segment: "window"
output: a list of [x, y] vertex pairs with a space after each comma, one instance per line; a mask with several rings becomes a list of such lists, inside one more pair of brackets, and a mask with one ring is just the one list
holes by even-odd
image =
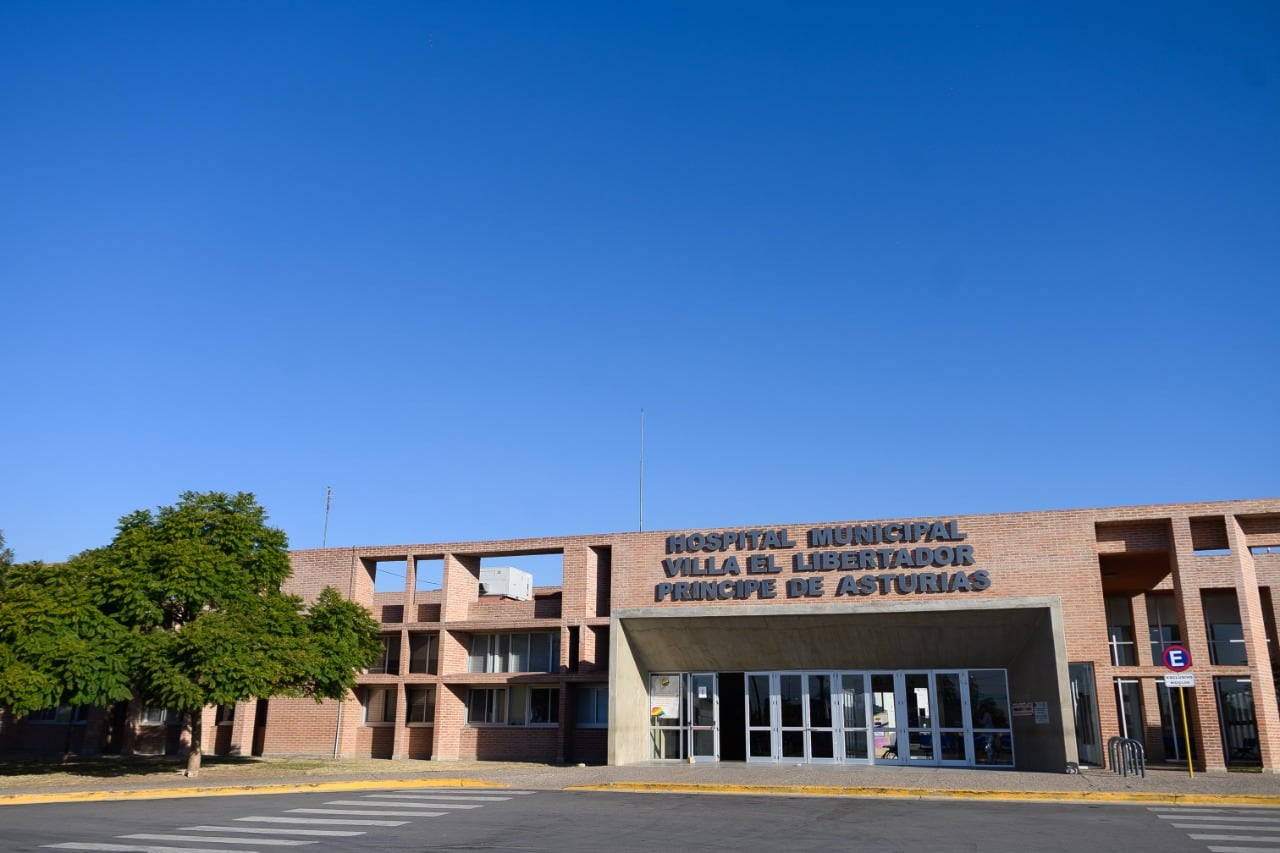
[[435, 687], [431, 686], [424, 687], [411, 687], [407, 689], [406, 723], [413, 724], [432, 724], [434, 720], [435, 694]]
[[576, 695], [576, 725], [581, 728], [602, 728], [607, 726], [608, 718], [608, 689], [606, 685], [582, 685], [577, 688]]
[[147, 705], [143, 709], [140, 721], [141, 725], [162, 725], [168, 722], [178, 722], [180, 716], [178, 712], [166, 708]]
[[467, 720], [469, 725], [550, 726], [559, 723], [559, 688], [533, 685], [513, 685], [509, 688], [471, 688], [468, 693], [467, 705], [468, 711]]
[[559, 697], [559, 688], [517, 685], [510, 688], [510, 706], [508, 718], [510, 725], [551, 725], [558, 724]]
[[468, 690], [467, 709], [467, 724], [506, 724], [506, 688], [472, 688]]
[[436, 674], [438, 646], [438, 636], [434, 634], [410, 634], [410, 642], [409, 673]]
[[1149, 628], [1149, 635], [1153, 661], [1159, 662], [1165, 649], [1170, 645], [1181, 643], [1180, 627], [1176, 603], [1173, 595], [1163, 594], [1149, 594], [1146, 598]]
[[384, 635], [380, 638], [382, 649], [379, 656], [366, 671], [371, 674], [399, 674], [400, 664], [400, 636], [396, 635]]
[[1111, 649], [1112, 665], [1117, 666], [1132, 666], [1137, 664], [1132, 620], [1131, 600], [1124, 596], [1112, 596], [1105, 599], [1108, 628], [1108, 643]]
[[29, 722], [65, 724], [70, 723], [81, 724], [86, 722], [89, 708], [85, 706], [75, 706], [63, 704], [53, 708], [44, 709], [29, 713], [25, 719]]
[[217, 705], [215, 717], [215, 725], [228, 725], [234, 723], [235, 711], [235, 704]]
[[467, 671], [496, 673], [511, 672], [555, 672], [559, 670], [560, 656], [560, 632], [544, 632], [508, 634], [473, 634]]
[[1210, 647], [1212, 663], [1220, 665], [1244, 665], [1248, 662], [1238, 604], [1234, 589], [1202, 592], [1202, 602]]
[[364, 723], [371, 725], [391, 723], [395, 721], [396, 697], [396, 688], [390, 687], [366, 687], [365, 692], [364, 713], [365, 711]]

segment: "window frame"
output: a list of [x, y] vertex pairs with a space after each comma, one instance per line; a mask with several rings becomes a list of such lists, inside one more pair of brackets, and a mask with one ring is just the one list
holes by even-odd
[[401, 639], [399, 634], [381, 634], [379, 638], [383, 644], [382, 654], [377, 662], [371, 665], [364, 671], [368, 674], [400, 675], [400, 666], [401, 662], [400, 651]]
[[61, 704], [54, 707], [32, 711], [23, 718], [25, 722], [42, 725], [81, 725], [86, 724], [89, 706], [81, 705]]
[[[477, 686], [468, 688], [466, 704], [466, 726], [471, 727], [491, 727], [508, 725], [507, 720], [508, 688], [504, 686]], [[477, 709], [473, 703], [482, 697], [482, 706]]]
[[[397, 696], [398, 691], [395, 686], [375, 685], [365, 685], [362, 700], [362, 724], [366, 726], [386, 726], [395, 725], [397, 720], [396, 714]], [[376, 710], [378, 719], [372, 719], [371, 711]], [[375, 696], [383, 697], [380, 704], [375, 703]]]
[[[521, 673], [555, 674], [560, 671], [561, 638], [559, 631], [546, 631], [487, 633], [472, 634], [468, 658], [468, 672], [490, 674]], [[526, 668], [544, 664], [547, 668]]]
[[[586, 729], [604, 729], [608, 727], [608, 684], [583, 684], [577, 686], [575, 702], [575, 727]], [[590, 707], [592, 712], [588, 715], [582, 714], [584, 707]], [[590, 716], [591, 720], [584, 720], [584, 716]]]
[[[405, 715], [404, 719], [405, 725], [421, 727], [434, 726], [434, 716], [436, 707], [437, 693], [435, 685], [406, 685]], [[424, 719], [414, 719], [414, 711], [418, 706], [425, 710]], [[420, 695], [425, 695], [426, 701], [419, 703], [414, 700]]]
[[[409, 636], [409, 651], [408, 674], [437, 674], [439, 649], [439, 634], [435, 632], [411, 632]], [[421, 663], [422, 669], [415, 668], [417, 663]]]

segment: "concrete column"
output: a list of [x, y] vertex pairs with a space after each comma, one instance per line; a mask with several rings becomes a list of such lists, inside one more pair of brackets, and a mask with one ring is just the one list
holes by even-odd
[[1253, 558], [1244, 533], [1236, 517], [1230, 516], [1226, 518], [1229, 546], [1235, 564], [1237, 577], [1236, 590], [1253, 694], [1254, 710], [1264, 772], [1276, 773], [1280, 767], [1280, 706], [1277, 701], [1268, 645], [1264, 612]]

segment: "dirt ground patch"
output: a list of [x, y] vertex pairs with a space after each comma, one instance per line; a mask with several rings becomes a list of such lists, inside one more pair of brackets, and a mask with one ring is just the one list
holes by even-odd
[[[436, 762], [421, 760], [204, 757], [198, 779], [201, 783], [226, 784], [334, 778], [384, 777], [417, 778], [466, 774], [480, 768], [491, 772], [500, 769], [522, 769], [535, 770], [544, 765], [530, 764], [462, 761]], [[181, 778], [186, 766], [186, 758], [172, 757], [105, 757], [29, 758], [0, 760], [0, 790], [24, 792], [80, 788], [90, 781], [96, 786], [133, 787]]]

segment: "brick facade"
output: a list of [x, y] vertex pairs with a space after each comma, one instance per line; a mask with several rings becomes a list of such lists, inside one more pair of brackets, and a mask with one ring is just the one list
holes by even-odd
[[[934, 518], [774, 525], [759, 527], [293, 551], [287, 591], [311, 600], [328, 585], [369, 608], [399, 651], [398, 671], [366, 673], [344, 703], [285, 699], [242, 703], [222, 726], [206, 713], [205, 750], [237, 754], [593, 762], [635, 754], [623, 742], [646, 731], [647, 702], [619, 699], [654, 660], [676, 661], [683, 670], [752, 671], [756, 653], [774, 669], [805, 671], [808, 624], [835, 625], [851, 643], [860, 623], [914, 626], [886, 636], [886, 648], [921, 646], [915, 659], [929, 666], [981, 665], [1008, 668], [1011, 697], [1048, 701], [1053, 726], [1039, 730], [1027, 721], [1015, 737], [1059, 739], [1044, 761], [1078, 758], [1071, 696], [1065, 685], [1068, 664], [1091, 664], [1098, 734], [1103, 742], [1126, 726], [1147, 746], [1149, 761], [1169, 759], [1170, 695], [1162, 692], [1163, 667], [1150, 643], [1148, 607], [1169, 599], [1176, 603], [1178, 640], [1191, 651], [1197, 685], [1186, 692], [1197, 767], [1211, 771], [1246, 762], [1272, 772], [1280, 763], [1280, 728], [1275, 679], [1277, 604], [1280, 581], [1280, 500], [1244, 501]], [[964, 614], [978, 625], [1024, 608], [1040, 608], [1052, 672], [1033, 684], [1015, 683], [1017, 649], [930, 650], [917, 636], [933, 623], [965, 638]], [[492, 673], [468, 671], [474, 635], [557, 634], [559, 657], [544, 673]], [[473, 724], [466, 721], [469, 691], [495, 688], [556, 690], [558, 723], [543, 725]], [[538, 587], [531, 602], [479, 594], [481, 559], [561, 554], [564, 574], [560, 587]], [[5, 720], [0, 726], [0, 749], [15, 750], [22, 736], [29, 747], [62, 749], [66, 728]], [[610, 685], [610, 728], [579, 726], [575, 720], [577, 691]], [[902, 669], [887, 652], [876, 654], [867, 643], [842, 663], [835, 638], [820, 657], [832, 668]], [[695, 615], [701, 631], [717, 631], [727, 650], [678, 649], [683, 614]], [[1115, 613], [1127, 613], [1132, 662], [1113, 658], [1107, 601]], [[1215, 679], [1252, 688], [1252, 709], [1233, 698], [1232, 720], [1222, 720]], [[797, 632], [794, 660], [769, 646], [756, 625], [785, 626], [773, 617], [788, 617], [784, 630]], [[395, 700], [395, 714], [385, 722], [365, 723], [368, 692], [385, 688]], [[432, 722], [406, 722], [407, 701], [421, 688], [435, 689]], [[1232, 624], [1210, 625], [1203, 602], [1232, 593], [1239, 612]], [[410, 672], [411, 647], [425, 636], [435, 637], [435, 665], [429, 672]], [[173, 750], [172, 734], [131, 725], [139, 751]], [[378, 564], [404, 564], [403, 590], [374, 592]], [[1239, 661], [1216, 663], [1212, 632], [1230, 633]], [[1139, 705], [1123, 716], [1117, 681], [1133, 684]], [[71, 737], [72, 749], [95, 749], [92, 720]], [[439, 573], [440, 589], [418, 588], [419, 563]], [[838, 543], [847, 535], [900, 538], [904, 541]], [[734, 582], [773, 582], [773, 595]], [[641, 628], [672, 625], [665, 641]], [[827, 528], [835, 528], [836, 543], [822, 544]]]

